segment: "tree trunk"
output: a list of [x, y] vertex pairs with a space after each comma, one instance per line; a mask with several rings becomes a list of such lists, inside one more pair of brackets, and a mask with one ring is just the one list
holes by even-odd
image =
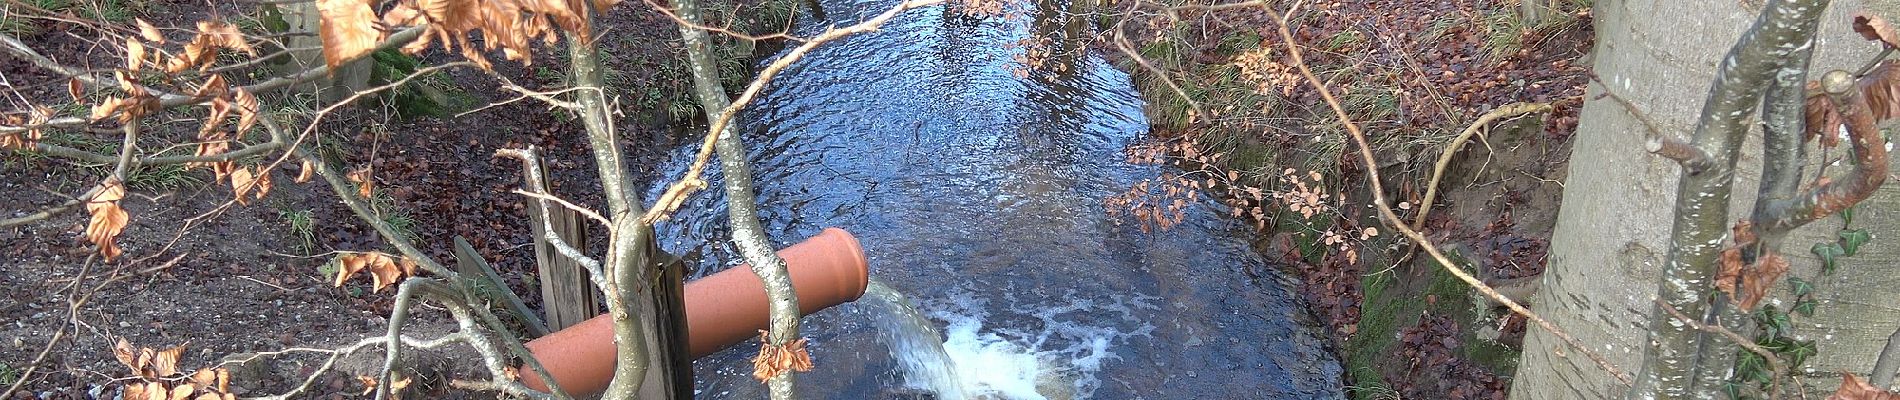
[[[707, 134], [717, 134], [716, 147], [720, 162], [727, 205], [731, 239], [753, 271], [763, 281], [769, 303], [770, 316], [767, 343], [762, 345], [785, 346], [798, 338], [799, 304], [784, 260], [777, 255], [757, 214], [758, 209], [747, 152], [733, 126], [734, 121]], [[695, 83], [696, 94], [710, 125], [731, 104], [723, 88], [707, 32], [685, 25], [680, 25]], [[770, 396], [774, 399], [796, 398], [792, 371], [784, 371], [768, 380]], [[676, 12], [683, 21], [703, 25], [695, 0], [678, 0]]]
[[[1643, 123], [1611, 99], [1588, 100], [1573, 147], [1564, 201], [1553, 236], [1549, 266], [1532, 309], [1631, 371], [1640, 365], [1671, 233], [1680, 169], [1671, 161], [1646, 152]], [[1756, 12], [1729, 1], [1632, 2], [1602, 0], [1594, 9], [1597, 36], [1593, 68], [1612, 93], [1627, 99], [1656, 122], [1665, 135], [1687, 141], [1713, 81], [1717, 63], [1754, 19]], [[1814, 318], [1795, 317], [1797, 333], [1819, 341], [1819, 354], [1798, 371], [1811, 371], [1806, 383], [1816, 390], [1833, 388], [1836, 368], [1865, 373], [1900, 318], [1884, 300], [1900, 293], [1899, 276], [1884, 269], [1857, 268], [1900, 257], [1900, 246], [1881, 245], [1878, 238], [1834, 276], [1814, 280], [1821, 303]], [[1534, 329], [1528, 336], [1511, 397], [1522, 399], [1588, 399], [1625, 397], [1629, 390], [1581, 356], [1564, 351], [1561, 340]], [[1880, 50], [1849, 31], [1847, 14], [1862, 7], [1858, 1], [1837, 1], [1824, 15], [1810, 77], [1832, 69], [1854, 70]], [[1869, 228], [1876, 238], [1900, 235], [1900, 193], [1889, 187], [1858, 208], [1855, 226]], [[1841, 223], [1835, 218], [1808, 225], [1788, 237], [1784, 247], [1795, 265], [1789, 276], [1813, 278], [1818, 262], [1805, 250], [1817, 241], [1833, 238]], [[1750, 132], [1736, 171], [1729, 210], [1751, 210], [1761, 169], [1759, 133]], [[1728, 224], [1747, 216], [1744, 211], [1729, 213]], [[1606, 90], [1593, 85], [1589, 99]], [[1774, 295], [1786, 297], [1785, 285], [1777, 288]]]
[[689, 355], [675, 350], [684, 348], [684, 308], [679, 298], [680, 274], [666, 274], [656, 263], [652, 226], [639, 222], [644, 208], [624, 164], [605, 93], [604, 68], [590, 31], [568, 36], [570, 69], [573, 80], [575, 102], [595, 159], [612, 226], [603, 269], [611, 288], [602, 288], [609, 302], [619, 300], [621, 304], [608, 304], [613, 320], [617, 354], [615, 374], [603, 397], [610, 399], [640, 398], [645, 399], [690, 398], [693, 388], [679, 384], [692, 381], [679, 375], [691, 373]]

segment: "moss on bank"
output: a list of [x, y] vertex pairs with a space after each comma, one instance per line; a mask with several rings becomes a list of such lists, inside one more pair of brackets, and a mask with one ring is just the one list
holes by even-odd
[[[1373, 217], [1363, 171], [1337, 119], [1295, 71], [1264, 11], [1242, 8], [1211, 12], [1178, 8], [1166, 18], [1126, 21], [1136, 54], [1108, 50], [1146, 98], [1155, 141], [1168, 143], [1185, 162], [1171, 162], [1193, 176], [1216, 176], [1204, 186], [1219, 198], [1254, 196], [1253, 201], [1226, 202], [1234, 214], [1271, 229], [1263, 249], [1300, 275], [1302, 293], [1338, 344], [1354, 398], [1489, 396], [1507, 387], [1519, 353], [1511, 337], [1523, 328], [1472, 295], [1471, 289], [1433, 263], [1405, 255], [1416, 249], [1391, 235], [1363, 235], [1366, 228], [1387, 229]], [[1295, 36], [1314, 72], [1337, 94], [1350, 116], [1368, 132], [1391, 201], [1416, 207], [1436, 156], [1469, 119], [1499, 105], [1518, 101], [1556, 103], [1558, 111], [1527, 130], [1496, 136], [1458, 160], [1508, 171], [1561, 169], [1585, 80], [1582, 68], [1571, 64], [1591, 43], [1588, 1], [1557, 0], [1537, 23], [1519, 20], [1517, 5], [1374, 1], [1313, 7], [1293, 17]], [[1507, 183], [1490, 192], [1475, 185], [1445, 186], [1439, 210], [1424, 229], [1454, 248], [1509, 236], [1549, 237], [1543, 215], [1511, 216], [1512, 199], [1533, 192]], [[1496, 248], [1456, 251], [1468, 272], [1498, 268]], [[1508, 142], [1537, 143], [1516, 158], [1490, 146]], [[1422, 367], [1464, 370], [1456, 379], [1422, 378]], [[1496, 178], [1483, 167], [1454, 168], [1452, 178]], [[1504, 179], [1543, 181], [1540, 175], [1525, 173]], [[1316, 214], [1302, 200], [1321, 198]], [[1195, 160], [1204, 154], [1217, 154], [1213, 161]], [[1165, 8], [1187, 3], [1163, 0]], [[1507, 199], [1495, 205], [1486, 196]]]

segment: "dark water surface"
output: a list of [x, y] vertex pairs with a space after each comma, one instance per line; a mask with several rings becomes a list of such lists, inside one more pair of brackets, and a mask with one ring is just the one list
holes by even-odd
[[[1123, 151], [1148, 129], [1129, 77], [1093, 55], [1078, 58], [1066, 72], [1034, 71], [1020, 78], [1023, 67], [1012, 59], [1034, 18], [976, 20], [958, 17], [935, 7], [910, 11], [876, 33], [856, 36], [820, 48], [784, 72], [744, 116], [741, 126], [757, 176], [763, 216], [774, 240], [786, 246], [834, 225], [858, 235], [872, 263], [873, 275], [909, 297], [949, 338], [949, 350], [965, 383], [1004, 385], [1042, 380], [1041, 393], [1052, 398], [1151, 399], [1196, 398], [1339, 398], [1339, 369], [1284, 282], [1248, 248], [1249, 230], [1198, 205], [1184, 223], [1165, 233], [1147, 234], [1109, 218], [1102, 200], [1162, 171], [1158, 167], [1128, 164]], [[846, 305], [808, 317], [802, 327], [813, 342], [814, 371], [799, 375], [800, 393], [811, 399], [928, 398], [917, 382], [908, 382], [871, 321], [891, 316], [879, 307]], [[703, 242], [698, 276], [739, 263], [726, 240], [723, 200], [717, 187], [696, 196], [676, 218], [659, 226], [664, 248], [677, 253]], [[753, 342], [698, 361], [698, 392], [704, 398], [764, 398], [763, 386], [749, 377]], [[846, 25], [889, 9], [894, 1], [825, 1], [831, 21], [803, 20], [800, 35], [811, 35], [825, 23]], [[683, 146], [666, 165], [664, 179], [675, 179], [687, 167], [694, 146]], [[1020, 388], [994, 388], [994, 398], [1024, 393]], [[648, 198], [655, 198], [663, 185], [653, 184]]]

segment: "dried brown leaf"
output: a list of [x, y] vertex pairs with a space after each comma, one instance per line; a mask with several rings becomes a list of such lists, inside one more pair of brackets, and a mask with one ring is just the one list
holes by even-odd
[[208, 388], [216, 386], [216, 372], [217, 368], [205, 368], [195, 371], [190, 377], [191, 382], [199, 386]]
[[1743, 310], [1751, 310], [1763, 300], [1772, 288], [1789, 269], [1789, 262], [1779, 254], [1769, 253], [1760, 257], [1752, 267], [1743, 277], [1743, 296], [1738, 299]]
[[272, 181], [270, 171], [264, 166], [258, 166], [255, 175], [256, 179], [254, 184], [256, 190], [254, 199], [260, 200], [266, 196], [270, 191], [272, 187]]
[[168, 397], [169, 400], [191, 400], [190, 395], [196, 391], [196, 386], [190, 383], [183, 383], [172, 388]]
[[299, 183], [308, 182], [314, 175], [315, 167], [313, 163], [307, 159], [301, 160], [301, 169], [299, 175], [294, 180], [294, 182]]
[[222, 75], [214, 75], [208, 79], [195, 91], [193, 95], [199, 97], [221, 97], [228, 91], [228, 85]]
[[67, 89], [69, 94], [75, 103], [84, 103], [84, 85], [76, 76], [67, 80]]
[[252, 56], [259, 55], [256, 50], [244, 40], [244, 36], [236, 27], [221, 20], [207, 20], [196, 23], [200, 33], [193, 41], [203, 40], [207, 44], [212, 46], [241, 51]]
[[236, 200], [241, 204], [247, 204], [247, 193], [253, 189], [255, 177], [249, 167], [239, 167], [231, 172], [229, 176], [230, 185], [233, 189]]
[[146, 400], [169, 400], [169, 392], [165, 390], [161, 382], [151, 381], [145, 383], [144, 392]]
[[135, 21], [140, 31], [140, 36], [146, 41], [162, 44], [165, 43], [165, 39], [158, 29], [152, 24], [141, 18], [136, 18]]
[[141, 70], [146, 53], [146, 48], [139, 40], [127, 39], [126, 42], [127, 53], [126, 60], [126, 69], [132, 71], [137, 71]]
[[373, 51], [382, 37], [382, 32], [374, 26], [377, 19], [370, 0], [318, 0], [317, 5], [320, 16], [319, 34], [323, 45], [323, 52], [327, 65], [333, 69], [345, 62], [368, 54]]
[[1841, 385], [1836, 392], [1828, 396], [1827, 400], [1900, 400], [1900, 394], [1898, 394], [1877, 388], [1851, 373], [1843, 372]]
[[146, 387], [146, 382], [131, 382], [125, 387], [122, 398], [129, 400], [136, 400], [149, 398], [145, 393]]
[[125, 194], [125, 188], [116, 180], [108, 180], [102, 192], [87, 202], [86, 207], [91, 217], [86, 232], [88, 240], [99, 246], [100, 254], [108, 261], [120, 255], [122, 250], [116, 245], [116, 238], [123, 230], [129, 221], [129, 214], [119, 206], [118, 202]]
[[254, 126], [257, 119], [257, 115], [259, 108], [259, 101], [255, 95], [246, 90], [241, 87], [237, 87], [232, 92], [235, 109], [238, 113], [239, 117], [237, 132], [241, 133], [248, 132], [250, 128]]
[[128, 103], [123, 99], [116, 97], [108, 97], [98, 104], [93, 106], [89, 115], [91, 120], [97, 121], [115, 114]]
[[393, 259], [387, 255], [379, 253], [375, 253], [368, 263], [368, 269], [372, 279], [373, 291], [379, 291], [393, 284], [403, 276], [401, 268], [397, 266]]
[[359, 195], [365, 198], [370, 197], [373, 193], [371, 170], [368, 166], [349, 172], [346, 176], [347, 179], [357, 184]]
[[120, 338], [112, 351], [116, 359], [135, 373], [140, 369], [140, 366], [135, 364], [137, 350], [132, 345], [129, 341], [124, 338]]
[[1896, 28], [1880, 17], [1871, 13], [1862, 11], [1853, 13], [1852, 29], [1866, 39], [1872, 41], [1878, 41], [1888, 47], [1900, 47], [1900, 32], [1896, 32]]
[[161, 377], [168, 377], [177, 373], [177, 362], [184, 351], [186, 347], [182, 345], [156, 352], [151, 366], [156, 374]]
[[368, 259], [365, 257], [366, 253], [356, 253], [354, 254], [344, 254], [337, 257], [335, 262], [339, 264], [339, 269], [333, 284], [334, 287], [340, 287], [344, 283], [352, 276], [366, 267]]

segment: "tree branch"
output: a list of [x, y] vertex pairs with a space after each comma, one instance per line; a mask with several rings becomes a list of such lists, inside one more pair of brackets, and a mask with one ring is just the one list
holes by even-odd
[[1420, 209], [1411, 226], [1415, 227], [1423, 225], [1435, 201], [1437, 186], [1450, 162], [1461, 146], [1465, 143], [1482, 128], [1499, 119], [1538, 112], [1547, 112], [1553, 109], [1553, 105], [1546, 103], [1515, 103], [1495, 108], [1476, 119], [1453, 140], [1449, 143], [1434, 166], [1433, 174], [1426, 187], [1427, 191], [1420, 204]]
[[670, 186], [666, 192], [641, 219], [649, 223], [662, 219], [683, 203], [683, 199], [704, 186], [705, 182], [699, 178], [712, 155], [720, 132], [724, 132], [737, 112], [751, 102], [777, 74], [820, 45], [852, 34], [875, 31], [882, 25], [906, 10], [938, 4], [945, 0], [908, 0], [877, 16], [854, 25], [831, 29], [788, 51], [761, 70], [758, 75], [737, 98], [715, 115], [708, 111], [708, 118], [711, 122], [706, 136], [694, 161], [685, 175]]
[[[1692, 138], [1694, 146], [1710, 156], [1710, 166], [1701, 173], [1683, 175], [1678, 186], [1669, 256], [1658, 285], [1658, 297], [1666, 305], [1689, 315], [1714, 316], [1708, 299], [1723, 242], [1728, 235], [1729, 206], [1733, 177], [1744, 135], [1748, 132], [1747, 120], [1778, 73], [1784, 74], [1794, 67], [1791, 58], [1812, 45], [1811, 37], [1828, 0], [1776, 0], [1767, 4], [1753, 26], [1737, 42], [1720, 65]], [[1650, 315], [1650, 332], [1641, 381], [1632, 393], [1634, 397], [1671, 399], [1696, 397], [1718, 392], [1716, 388], [1730, 367], [1734, 349], [1709, 340], [1705, 333], [1675, 321], [1659, 308]]]
[[1376, 210], [1383, 221], [1423, 248], [1444, 270], [1494, 301], [1525, 317], [1564, 341], [1575, 350], [1587, 356], [1602, 369], [1626, 384], [1633, 382], [1630, 376], [1614, 365], [1609, 363], [1605, 357], [1548, 321], [1490, 287], [1455, 264], [1429, 239], [1405, 223], [1392, 209], [1383, 189], [1376, 159], [1362, 129], [1352, 119], [1324, 82], [1314, 75], [1303, 58], [1302, 52], [1289, 28], [1286, 17], [1271, 7], [1262, 7], [1278, 24], [1278, 32], [1300, 74], [1321, 96], [1344, 126], [1357, 147], [1366, 171]]
[[[115, 86], [117, 82], [59, 64], [53, 60], [44, 56], [10, 35], [0, 34], [0, 50], [26, 60], [38, 67], [65, 76], [78, 79], [85, 84], [93, 86]], [[255, 94], [261, 94], [317, 79], [330, 73], [326, 64], [293, 74], [239, 87], [245, 91]], [[38, 124], [18, 126], [0, 126], [0, 134], [10, 133], [42, 128], [78, 126], [90, 124], [92, 119], [78, 117], [53, 118]], [[143, 88], [159, 97], [160, 109], [200, 103], [212, 99], [208, 97], [182, 95], [147, 87]], [[390, 35], [386, 40], [378, 45], [379, 50], [399, 47], [415, 40], [425, 31], [424, 26], [409, 28]], [[368, 57], [368, 53], [356, 58]]]
[[1875, 118], [1866, 98], [1856, 86], [1850, 74], [1838, 70], [1827, 73], [1822, 79], [1823, 87], [1845, 122], [1855, 158], [1852, 168], [1841, 178], [1816, 187], [1804, 194], [1783, 199], [1773, 199], [1764, 206], [1758, 206], [1761, 219], [1755, 222], [1763, 231], [1778, 236], [1815, 220], [1840, 212], [1870, 197], [1887, 179], [1888, 163], [1887, 144], [1876, 126]]

